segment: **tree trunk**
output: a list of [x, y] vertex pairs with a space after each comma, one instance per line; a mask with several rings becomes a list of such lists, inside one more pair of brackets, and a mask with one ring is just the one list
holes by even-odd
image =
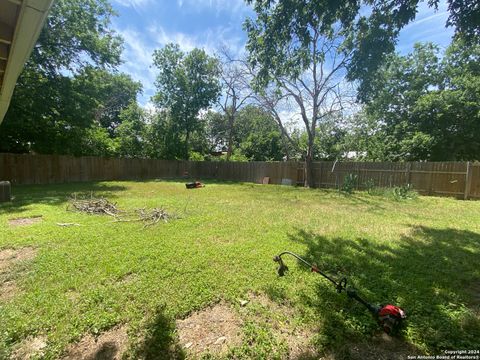
[[228, 119], [229, 129], [228, 139], [227, 150], [227, 155], [226, 160], [229, 161], [231, 156], [233, 152], [233, 134], [234, 116], [236, 115], [232, 114], [230, 115], [229, 116], [229, 121]]
[[190, 136], [190, 132], [187, 128], [185, 142], [185, 160], [189, 160], [189, 142]]
[[315, 183], [313, 165], [313, 143], [314, 143], [313, 139], [309, 139], [307, 152], [305, 160], [305, 181], [304, 186], [306, 187], [313, 188], [315, 187]]
[[286, 158], [286, 161], [289, 161], [290, 159], [290, 155], [288, 147], [288, 143], [285, 135], [283, 131], [281, 131], [282, 144], [283, 144], [285, 154]]

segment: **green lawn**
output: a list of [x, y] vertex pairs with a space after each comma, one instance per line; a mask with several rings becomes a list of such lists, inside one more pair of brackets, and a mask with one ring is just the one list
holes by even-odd
[[[277, 336], [279, 323], [308, 330], [310, 345], [321, 354], [334, 354], [336, 359], [352, 357], [345, 345], [371, 346], [379, 328], [364, 308], [336, 292], [328, 282], [287, 258], [290, 271], [286, 277], [278, 278], [272, 257], [280, 251], [290, 250], [318, 263], [323, 270], [337, 277], [345, 275], [361, 294], [376, 303], [391, 302], [407, 309], [408, 321], [399, 337], [422, 353], [438, 354], [443, 349], [480, 349], [480, 202], [431, 197], [400, 201], [361, 193], [346, 196], [334, 191], [234, 183], [209, 183], [202, 189], [186, 190], [182, 182], [110, 182], [39, 186], [19, 186], [12, 188], [16, 199], [10, 204], [0, 204], [0, 249], [34, 247], [38, 250], [34, 259], [24, 262], [9, 275], [20, 288], [14, 297], [0, 303], [0, 358], [5, 357], [26, 337], [47, 336], [46, 359], [55, 359], [62, 355], [69, 343], [74, 343], [87, 333], [98, 334], [119, 324], [128, 324], [128, 358], [181, 358], [183, 350], [176, 346], [175, 320], [221, 300], [231, 304], [243, 317], [243, 342], [224, 356], [239, 358], [288, 358], [288, 346]], [[93, 216], [66, 211], [67, 197], [71, 192], [91, 192], [114, 201], [123, 209], [163, 207], [180, 218], [144, 229], [140, 223], [112, 223], [109, 216]], [[241, 309], [238, 300], [248, 298], [251, 293], [263, 294], [280, 306], [262, 309], [271, 313], [264, 316], [252, 303]], [[44, 221], [28, 226], [10, 227], [8, 219], [42, 214]], [[60, 227], [55, 223], [79, 222], [82, 226]]]

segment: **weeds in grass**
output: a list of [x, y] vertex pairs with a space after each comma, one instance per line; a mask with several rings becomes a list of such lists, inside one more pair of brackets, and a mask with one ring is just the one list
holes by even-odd
[[354, 191], [357, 185], [358, 176], [355, 174], [349, 173], [351, 174], [347, 174], [344, 178], [344, 180], [340, 188], [340, 191], [347, 194], [352, 194]]
[[382, 196], [387, 198], [391, 198], [397, 201], [404, 200], [414, 199], [418, 197], [418, 193], [414, 190], [412, 184], [407, 184], [400, 186], [396, 186], [392, 188], [388, 188], [376, 187], [373, 179], [369, 179], [363, 184], [368, 194], [374, 196]]
[[376, 188], [374, 179], [368, 179], [364, 184], [365, 190], [366, 190], [368, 194], [373, 195]]
[[393, 196], [395, 200], [400, 200], [413, 199], [417, 197], [418, 195], [413, 189], [413, 188], [412, 184], [405, 184], [407, 185], [398, 186], [393, 188], [392, 190]]

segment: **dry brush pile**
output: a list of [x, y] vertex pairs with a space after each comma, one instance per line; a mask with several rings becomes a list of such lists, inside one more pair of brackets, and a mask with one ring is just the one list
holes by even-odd
[[127, 211], [118, 208], [116, 203], [113, 203], [103, 197], [97, 198], [91, 194], [89, 198], [83, 197], [78, 197], [77, 194], [73, 194], [70, 198], [67, 210], [81, 212], [93, 215], [108, 215], [114, 218], [113, 222], [143, 222], [145, 228], [156, 224], [161, 221], [167, 222], [170, 219], [174, 217], [161, 208], [152, 208], [154, 209], [141, 208]]

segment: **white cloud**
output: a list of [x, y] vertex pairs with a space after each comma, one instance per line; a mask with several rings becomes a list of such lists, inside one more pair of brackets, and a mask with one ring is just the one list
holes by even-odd
[[154, 102], [149, 101], [144, 104], [141, 104], [141, 106], [146, 113], [150, 115], [152, 115], [156, 114], [158, 110], [153, 103]]
[[150, 5], [151, 1], [152, 0], [112, 0], [116, 3], [124, 7], [128, 7], [133, 8], [138, 11], [146, 8], [147, 5]]
[[141, 104], [147, 103], [155, 91], [154, 83], [156, 75], [155, 71], [152, 67], [152, 56], [154, 47], [147, 43], [139, 32], [130, 28], [125, 29], [115, 29], [124, 38], [124, 50], [122, 56], [124, 63], [120, 66], [120, 70], [131, 75], [133, 79], [142, 83], [143, 87], [143, 94], [139, 100]]
[[439, 26], [445, 25], [445, 20], [448, 16], [448, 12], [446, 11], [442, 11], [444, 12], [438, 12], [434, 14], [418, 19], [417, 19], [406, 26], [405, 25], [404, 30], [410, 29], [415, 27], [424, 23], [428, 23], [436, 25], [441, 25]]
[[159, 49], [171, 42], [178, 43], [183, 51], [190, 51], [194, 48], [203, 48], [208, 53], [213, 55], [223, 43], [228, 45], [234, 54], [238, 54], [244, 50], [244, 44], [241, 38], [231, 34], [235, 34], [231, 29], [222, 27], [214, 29], [209, 29], [202, 33], [191, 35], [180, 32], [168, 32], [162, 27], [156, 24], [151, 26], [145, 31], [141, 32], [130, 27], [124, 29], [116, 28], [117, 33], [123, 37], [124, 41], [124, 50], [122, 56], [124, 62], [120, 67], [120, 71], [130, 74], [134, 80], [142, 82], [143, 88], [143, 93], [139, 99], [140, 104], [144, 106], [148, 106], [151, 97], [155, 92], [155, 86], [154, 84], [157, 72], [152, 66], [153, 62], [152, 56], [155, 49]]
[[248, 7], [244, 0], [177, 0], [177, 5], [181, 8], [190, 10], [199, 11], [205, 9], [213, 9], [217, 11], [217, 14], [221, 12], [226, 11], [233, 13], [237, 13], [247, 11]]
[[162, 27], [156, 24], [149, 26], [148, 31], [150, 35], [154, 40], [157, 45], [161, 47], [169, 43], [177, 43], [183, 51], [190, 51], [195, 48], [201, 48], [211, 55], [215, 54], [222, 46], [226, 45], [235, 56], [243, 52], [245, 44], [243, 39], [232, 28], [226, 27], [222, 27], [210, 28], [198, 34], [192, 35], [181, 32], [168, 32]]
[[284, 125], [289, 131], [293, 131], [295, 129], [303, 129], [304, 125], [303, 121], [301, 117], [300, 110], [297, 108], [292, 107], [292, 108], [280, 110], [278, 113], [280, 118], [282, 121]]
[[190, 51], [194, 48], [199, 46], [198, 41], [196, 38], [184, 33], [180, 32], [166, 32], [164, 28], [155, 24], [149, 27], [148, 30], [150, 37], [152, 38], [155, 45], [162, 47], [169, 43], [174, 43], [178, 44], [183, 51]]

